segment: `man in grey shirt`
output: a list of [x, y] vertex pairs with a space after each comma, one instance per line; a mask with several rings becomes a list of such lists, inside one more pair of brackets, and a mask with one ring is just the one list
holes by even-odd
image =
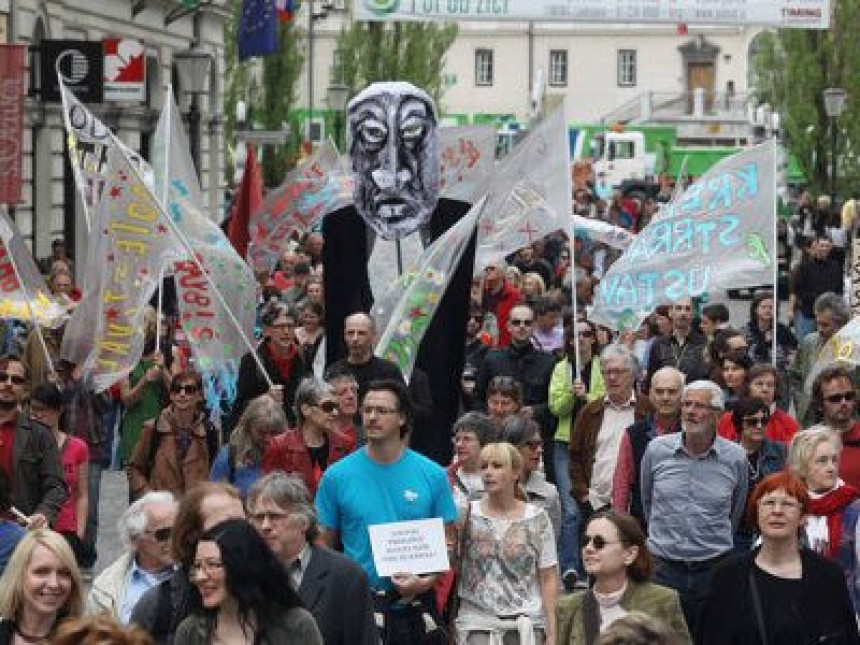
[[656, 561], [655, 582], [678, 591], [690, 632], [695, 638], [701, 613], [716, 565], [732, 552], [733, 535], [744, 513], [748, 483], [748, 465], [745, 452], [740, 446], [716, 435], [718, 417], [724, 409], [723, 391], [712, 381], [700, 380], [685, 386], [682, 404], [682, 432], [654, 438], [650, 443], [642, 460], [641, 479], [643, 509], [648, 527], [648, 546]]

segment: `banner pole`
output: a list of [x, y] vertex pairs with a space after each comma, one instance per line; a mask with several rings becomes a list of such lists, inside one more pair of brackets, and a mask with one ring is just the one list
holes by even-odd
[[165, 263], [163, 262], [159, 270], [158, 289], [156, 316], [156, 336], [155, 351], [156, 353], [160, 352], [161, 338], [161, 322], [163, 306], [164, 283], [165, 275]]
[[772, 364], [775, 368], [777, 364], [777, 350], [778, 344], [777, 340], [779, 319], [778, 311], [779, 299], [778, 286], [779, 288], [779, 263], [778, 240], [778, 206], [777, 195], [778, 163], [777, 146], [774, 139], [773, 150], [773, 250], [773, 303], [772, 346], [771, 350], [772, 356]]
[[9, 252], [8, 255], [16, 278], [24, 294], [26, 304], [33, 328], [36, 333], [45, 356], [46, 362], [51, 373], [56, 375], [56, 370], [43, 334], [41, 327], [36, 318], [32, 304], [31, 295], [29, 289], [22, 279], [16, 262], [13, 253]]
[[571, 286], [574, 346], [576, 366], [573, 371], [574, 376], [578, 379], [581, 366], [581, 360], [578, 340], [579, 328], [578, 317], [578, 306], [576, 288], [576, 267], [575, 244], [575, 220], [571, 212], [570, 238], [569, 243], [570, 248], [571, 280]]
[[[255, 361], [269, 387], [275, 386], [264, 366], [255, 346], [250, 341], [226, 301], [223, 295], [213, 281], [209, 273], [200, 262], [186, 237], [182, 234], [173, 220], [166, 212], [164, 206], [156, 198], [154, 200], [159, 210], [159, 214], [208, 283], [219, 303], [224, 309], [229, 319], [236, 329]], [[142, 182], [139, 169], [127, 158], [125, 151], [120, 148], [120, 151], [129, 163], [137, 179]]]

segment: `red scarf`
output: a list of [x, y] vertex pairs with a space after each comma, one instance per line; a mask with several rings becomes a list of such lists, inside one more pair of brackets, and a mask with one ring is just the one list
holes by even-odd
[[823, 516], [827, 517], [828, 533], [828, 551], [827, 556], [832, 559], [836, 557], [841, 544], [841, 521], [844, 508], [860, 497], [860, 491], [850, 485], [843, 485], [830, 491], [819, 498], [812, 499], [808, 511], [810, 515]]
[[293, 368], [294, 360], [298, 352], [296, 347], [294, 344], [289, 346], [287, 353], [284, 357], [277, 355], [271, 347], [268, 348], [270, 357], [276, 368], [277, 369], [283, 383], [288, 383]]

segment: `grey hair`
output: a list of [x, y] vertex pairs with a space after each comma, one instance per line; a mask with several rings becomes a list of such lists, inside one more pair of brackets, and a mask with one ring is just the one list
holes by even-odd
[[814, 312], [819, 314], [829, 310], [832, 314], [838, 327], [842, 327], [849, 321], [851, 316], [849, 308], [843, 296], [830, 292], [826, 292], [819, 295], [814, 304]]
[[653, 387], [654, 380], [659, 376], [667, 376], [672, 377], [683, 387], [686, 381], [686, 375], [682, 372], [674, 367], [670, 366], [664, 366], [655, 371], [651, 378], [651, 386]]
[[817, 424], [801, 432], [796, 433], [790, 443], [788, 452], [787, 463], [789, 469], [805, 481], [809, 471], [809, 464], [813, 457], [815, 451], [820, 444], [830, 441], [839, 451], [841, 447], [841, 439], [829, 426], [822, 424]]
[[318, 529], [316, 512], [307, 488], [302, 479], [294, 474], [287, 474], [282, 471], [277, 471], [268, 474], [256, 481], [249, 490], [247, 498], [247, 505], [251, 514], [255, 505], [262, 499], [267, 499], [294, 517], [299, 518], [306, 523], [305, 535], [309, 543], [313, 543], [318, 534]]
[[703, 379], [694, 381], [688, 384], [684, 388], [684, 395], [685, 399], [688, 392], [699, 391], [710, 392], [711, 405], [719, 410], [723, 410], [725, 406], [724, 394], [721, 388], [712, 381]]
[[331, 385], [314, 377], [310, 377], [302, 380], [297, 389], [294, 400], [294, 408], [297, 420], [300, 426], [305, 420], [301, 407], [304, 405], [313, 405], [319, 402], [323, 397], [333, 397]]
[[262, 451], [254, 442], [250, 432], [254, 428], [276, 429], [280, 432], [286, 431], [288, 426], [287, 418], [280, 403], [276, 402], [270, 395], [264, 394], [252, 400], [248, 403], [230, 437], [229, 444], [234, 447], [234, 455], [237, 465], [250, 461], [256, 464], [260, 464], [263, 456]]
[[177, 504], [176, 500], [173, 494], [167, 491], [152, 491], [147, 493], [134, 502], [123, 512], [118, 521], [117, 528], [122, 543], [126, 551], [133, 551], [135, 542], [147, 529], [147, 510], [149, 506], [159, 504]]
[[617, 343], [612, 343], [604, 348], [600, 356], [601, 368], [609, 359], [617, 358], [626, 362], [631, 374], [635, 375], [638, 369], [636, 357], [628, 348], [621, 344]]

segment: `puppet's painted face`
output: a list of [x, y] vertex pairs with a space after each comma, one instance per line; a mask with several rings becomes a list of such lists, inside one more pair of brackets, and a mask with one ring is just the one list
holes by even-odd
[[378, 83], [370, 86], [352, 100], [349, 105], [350, 152], [355, 180], [355, 201], [357, 210], [373, 230], [385, 240], [398, 239], [413, 232], [429, 221], [438, 200], [439, 182], [439, 158], [435, 109], [431, 99], [421, 90], [407, 83]]

